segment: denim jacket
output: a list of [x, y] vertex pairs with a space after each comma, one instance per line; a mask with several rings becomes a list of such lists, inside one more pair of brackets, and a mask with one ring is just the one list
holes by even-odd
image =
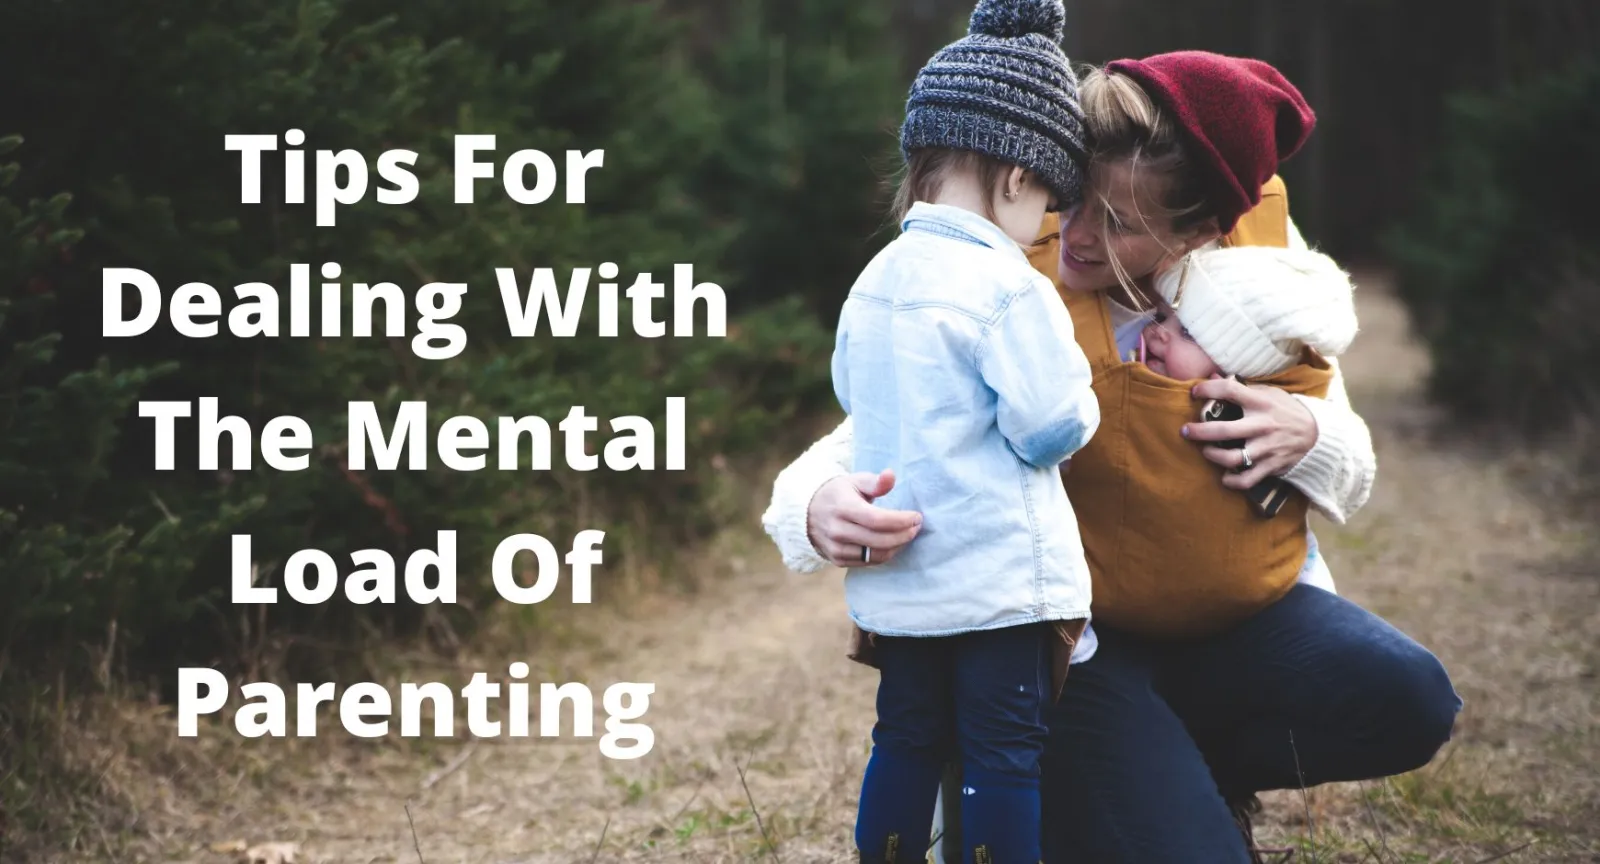
[[961, 208], [917, 203], [905, 218], [900, 235], [873, 259], [858, 278], [842, 310], [832, 363], [835, 393], [854, 424], [854, 471], [895, 470], [895, 489], [874, 503], [884, 507], [919, 511], [924, 520], [917, 540], [884, 565], [850, 570], [845, 590], [852, 618], [866, 632], [889, 636], [938, 636], [1045, 621], [1089, 618], [1091, 588], [1076, 521], [1057, 468], [1092, 437], [1100, 418], [1087, 358], [1075, 342], [1071, 319], [1050, 282], [1030, 265], [1020, 247], [992, 222]]

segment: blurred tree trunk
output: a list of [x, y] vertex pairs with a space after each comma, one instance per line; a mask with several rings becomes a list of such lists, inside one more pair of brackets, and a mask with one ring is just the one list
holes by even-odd
[[1139, 57], [1179, 49], [1201, 49], [1267, 60], [1301, 88], [1320, 117], [1319, 127], [1304, 153], [1283, 166], [1297, 220], [1335, 255], [1359, 258], [1378, 254], [1377, 237], [1387, 220], [1410, 206], [1420, 177], [1433, 161], [1446, 95], [1520, 81], [1600, 52], [1600, 0], [1309, 0], [1291, 5], [1279, 0], [1068, 0], [1067, 54], [1076, 62], [1102, 63], [1118, 57]]
[[1277, 15], [1278, 4], [1276, 0], [1255, 0], [1254, 30], [1255, 56], [1275, 64], [1279, 61], [1279, 35]]
[[[1331, 48], [1333, 20], [1329, 13], [1330, 0], [1308, 0], [1311, 6], [1310, 17], [1312, 24], [1308, 101], [1314, 106], [1320, 106], [1319, 114], [1323, 128], [1336, 127], [1338, 110], [1335, 103], [1332, 76]], [[1314, 137], [1306, 155], [1309, 162], [1307, 191], [1304, 199], [1311, 204], [1304, 223], [1318, 235], [1329, 235], [1327, 191], [1331, 187], [1328, 181], [1329, 151], [1332, 145], [1329, 133]]]
[[907, 83], [935, 51], [957, 38], [965, 31], [965, 24], [974, 4], [968, 0], [895, 0], [894, 19], [905, 49], [902, 66]]

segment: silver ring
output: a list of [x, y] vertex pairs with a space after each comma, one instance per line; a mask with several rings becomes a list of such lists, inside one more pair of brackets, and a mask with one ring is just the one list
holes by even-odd
[[867, 546], [862, 546], [862, 559], [863, 563], [871, 564], [871, 549]]
[[1241, 446], [1240, 450], [1242, 459], [1241, 466], [1242, 469], [1247, 470], [1253, 467], [1253, 462], [1248, 453], [1247, 446]]

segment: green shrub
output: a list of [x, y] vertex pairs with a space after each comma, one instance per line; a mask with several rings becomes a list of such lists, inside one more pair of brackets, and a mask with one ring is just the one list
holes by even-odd
[[[0, 20], [0, 113], [27, 141], [8, 156], [25, 166], [0, 206], [0, 471], [0, 664], [84, 682], [90, 658], [169, 690], [178, 664], [216, 664], [249, 674], [322, 672], [366, 639], [429, 632], [447, 642], [468, 630], [493, 596], [486, 563], [494, 544], [511, 533], [540, 532], [559, 544], [583, 527], [607, 529], [607, 566], [666, 553], [736, 518], [713, 494], [723, 459], [764, 452], [797, 418], [830, 403], [826, 359], [832, 340], [794, 292], [808, 285], [847, 287], [864, 253], [836, 233], [810, 246], [804, 274], [766, 260], [782, 225], [820, 219], [855, 227], [878, 219], [861, 197], [810, 200], [807, 188], [829, 168], [776, 185], [752, 180], [766, 152], [745, 148], [751, 167], [729, 171], [729, 128], [743, 123], [767, 80], [707, 74], [707, 64], [733, 68], [778, 25], [760, 23], [724, 57], [691, 56], [680, 20], [634, 0], [417, 2], [231, 0], [187, 6], [181, 18], [121, 4], [5, 4]], [[380, 339], [188, 340], [161, 325], [137, 340], [100, 338], [100, 268], [141, 267], [169, 293], [187, 280], [219, 287], [260, 280], [286, 290], [289, 263], [339, 262], [344, 283], [392, 281], [409, 294], [429, 280], [466, 281], [472, 286], [460, 315], [470, 347], [452, 361], [418, 361], [403, 344]], [[348, 400], [374, 400], [385, 417], [403, 401], [426, 400], [434, 422], [448, 415], [561, 417], [574, 404], [602, 417], [640, 413], [661, 425], [664, 395], [688, 396], [690, 465], [686, 472], [345, 472], [339, 452]], [[592, 266], [604, 261], [670, 278], [673, 263], [694, 262], [697, 280], [719, 282], [740, 311], [727, 339], [509, 338], [491, 268]], [[460, 531], [461, 606], [451, 609], [282, 603], [246, 614], [227, 602], [229, 534], [250, 532], [264, 581], [275, 584], [290, 552], [317, 547], [336, 557], [373, 546], [403, 557], [442, 528]], [[307, 149], [417, 149], [421, 195], [404, 208], [368, 203], [341, 209], [337, 228], [315, 228], [310, 205], [241, 205], [236, 154], [223, 150], [224, 134], [281, 132], [304, 129]], [[866, 16], [878, 36], [835, 45], [821, 27], [795, 35], [794, 61], [820, 67], [788, 83], [806, 121], [779, 151], [863, 163], [884, 103], [840, 93], [894, 89], [881, 55], [885, 22]], [[134, 415], [135, 401], [205, 397], [260, 426], [278, 414], [305, 417], [321, 446], [309, 471], [197, 471], [193, 436], [178, 435], [179, 471], [153, 471], [153, 424]], [[459, 133], [497, 133], [501, 160], [515, 147], [607, 149], [606, 167], [591, 174], [588, 206], [518, 206], [484, 182], [476, 206], [453, 204], [452, 138]], [[282, 188], [275, 158], [266, 160], [265, 189]]]
[[1600, 417], [1600, 384], [1591, 374], [1600, 362], [1600, 219], [1595, 216], [1600, 186], [1600, 161], [1594, 157], [1600, 136], [1600, 61], [1591, 61], [1534, 82], [1487, 94], [1460, 95], [1451, 100], [1446, 139], [1419, 210], [1389, 236], [1387, 245], [1398, 268], [1399, 290], [1432, 354], [1432, 395], [1464, 419], [1490, 421], [1533, 434], [1565, 427], [1578, 417]]

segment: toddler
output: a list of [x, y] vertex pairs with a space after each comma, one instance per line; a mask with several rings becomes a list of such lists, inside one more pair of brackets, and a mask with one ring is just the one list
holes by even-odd
[[1057, 466], [1090, 439], [1100, 419], [1088, 361], [1076, 344], [1071, 319], [1051, 283], [1030, 265], [1020, 245], [1033, 241], [1047, 211], [1077, 200], [1085, 151], [1075, 78], [1059, 46], [1065, 18], [1061, 0], [982, 0], [973, 13], [968, 36], [944, 48], [920, 71], [912, 87], [900, 141], [908, 163], [897, 201], [903, 233], [870, 262], [855, 283], [841, 313], [832, 368], [836, 394], [855, 428], [855, 471], [895, 470], [896, 487], [877, 504], [922, 513], [920, 536], [889, 563], [850, 571], [845, 586], [851, 617], [867, 637], [880, 676], [872, 752], [863, 783], [855, 835], [862, 861], [923, 862], [942, 765], [959, 753], [963, 770], [962, 822], [966, 861], [1035, 864], [1039, 859], [1039, 763], [1045, 740], [1044, 709], [1057, 695], [1071, 647], [1090, 615], [1090, 577]]

